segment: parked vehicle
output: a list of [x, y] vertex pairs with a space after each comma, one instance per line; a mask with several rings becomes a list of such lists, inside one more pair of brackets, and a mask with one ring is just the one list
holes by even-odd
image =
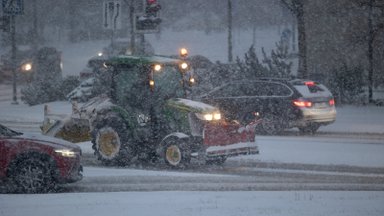
[[[223, 163], [228, 157], [246, 154], [258, 154], [258, 149], [255, 140], [254, 123], [244, 127], [236, 122], [229, 122], [222, 118], [220, 110], [213, 106], [200, 102], [188, 99], [188, 87], [193, 84], [192, 74], [188, 73], [189, 67], [185, 59], [172, 58], [161, 56], [134, 56], [124, 55], [110, 58], [104, 63], [108, 69], [106, 74], [110, 74], [110, 93], [92, 99], [83, 105], [76, 114], [72, 115], [71, 122], [54, 124], [47, 119], [44, 132], [49, 134], [53, 131], [58, 133], [50, 135], [57, 136], [68, 134], [75, 134], [64, 130], [71, 128], [75, 131], [80, 131], [74, 122], [88, 122], [94, 151], [99, 160], [106, 164], [124, 165], [138, 161], [149, 162], [155, 162], [159, 159], [172, 168], [182, 168], [189, 164], [193, 156], [208, 163]], [[63, 136], [66, 140], [72, 138]]]
[[218, 107], [223, 111], [224, 115], [232, 119], [236, 119], [243, 123], [247, 123], [255, 118], [255, 113], [258, 113], [262, 119], [259, 130], [264, 133], [269, 134], [277, 134], [288, 128], [297, 127], [302, 133], [315, 133], [320, 126], [331, 124], [335, 121], [336, 117], [335, 101], [330, 91], [322, 84], [313, 81], [294, 79], [296, 80], [274, 79], [259, 79], [257, 80], [247, 80], [230, 82], [218, 87], [207, 93], [198, 97], [202, 101]]
[[66, 141], [41, 135], [30, 135], [12, 130], [0, 124], [0, 180], [10, 185], [14, 192], [36, 193], [43, 192], [49, 192], [58, 183], [70, 183], [78, 181], [82, 179], [82, 167], [80, 162], [81, 150], [77, 145]]

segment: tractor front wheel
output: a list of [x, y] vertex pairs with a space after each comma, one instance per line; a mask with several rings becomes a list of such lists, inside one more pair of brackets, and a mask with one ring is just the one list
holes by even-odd
[[163, 149], [163, 156], [165, 163], [169, 166], [173, 168], [184, 168], [190, 163], [191, 159], [191, 151], [188, 145], [188, 142], [182, 139], [178, 138], [171, 138], [173, 139], [166, 140]]

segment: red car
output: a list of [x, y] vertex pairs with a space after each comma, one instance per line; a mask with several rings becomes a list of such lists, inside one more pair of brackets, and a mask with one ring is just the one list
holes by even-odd
[[0, 124], [0, 181], [10, 186], [12, 192], [38, 193], [51, 191], [57, 183], [71, 183], [82, 179], [82, 167], [80, 162], [81, 150], [77, 145], [63, 140], [41, 135], [29, 135], [14, 131]]

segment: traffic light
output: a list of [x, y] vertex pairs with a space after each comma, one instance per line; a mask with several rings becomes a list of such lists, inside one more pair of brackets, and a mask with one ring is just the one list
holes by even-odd
[[139, 15], [135, 17], [135, 31], [138, 33], [147, 33], [158, 32], [159, 30], [159, 28], [158, 27], [161, 22], [161, 19], [157, 17], [151, 17]]
[[159, 10], [160, 12], [161, 7], [158, 3], [157, 0], [144, 0], [144, 9], [143, 14], [136, 14], [134, 24], [135, 22], [135, 26], [134, 28], [136, 33], [154, 33], [159, 31], [159, 25], [162, 21], [162, 20], [159, 15]]
[[158, 13], [161, 8], [162, 7], [158, 4], [157, 0], [146, 0], [145, 11], [146, 16], [151, 17], [151, 16], [156, 17], [158, 16]]

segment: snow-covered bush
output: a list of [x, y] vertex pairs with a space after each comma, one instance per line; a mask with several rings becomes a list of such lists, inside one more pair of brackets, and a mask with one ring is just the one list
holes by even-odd
[[327, 85], [332, 92], [338, 104], [360, 104], [365, 103], [366, 97], [364, 88], [366, 83], [365, 80], [364, 69], [360, 66], [355, 67], [351, 68], [344, 64], [341, 68], [333, 70], [329, 78]]
[[245, 55], [243, 61], [239, 58], [237, 58], [237, 63], [240, 69], [239, 73], [241, 78], [246, 79], [256, 79], [262, 77], [287, 78], [292, 78], [291, 71], [292, 63], [288, 59], [288, 49], [281, 40], [280, 42], [276, 43], [276, 50], [272, 50], [269, 57], [262, 48], [263, 58], [261, 62], [257, 56], [253, 46], [250, 47], [248, 51]]
[[35, 105], [44, 103], [49, 102], [61, 100], [65, 100], [65, 95], [66, 95], [77, 86], [80, 82], [78, 78], [79, 77], [69, 76], [61, 82], [54, 80], [41, 80], [35, 81], [29, 84], [20, 90], [22, 94], [21, 99], [22, 101], [29, 105]]
[[287, 44], [282, 40], [277, 43], [276, 44], [276, 50], [272, 50], [270, 57], [269, 55], [268, 57], [263, 47], [262, 49], [263, 57], [264, 55], [263, 63], [267, 65], [268, 70], [268, 74], [273, 77], [284, 78], [290, 78], [292, 77], [291, 73], [292, 63], [288, 58], [289, 57], [288, 48]]
[[244, 56], [244, 60], [241, 60], [238, 56], [237, 59], [237, 64], [239, 67], [239, 75], [244, 79], [255, 79], [259, 77], [268, 77], [269, 75], [269, 70], [262, 63], [259, 59], [257, 55], [253, 46], [251, 46], [248, 51]]

